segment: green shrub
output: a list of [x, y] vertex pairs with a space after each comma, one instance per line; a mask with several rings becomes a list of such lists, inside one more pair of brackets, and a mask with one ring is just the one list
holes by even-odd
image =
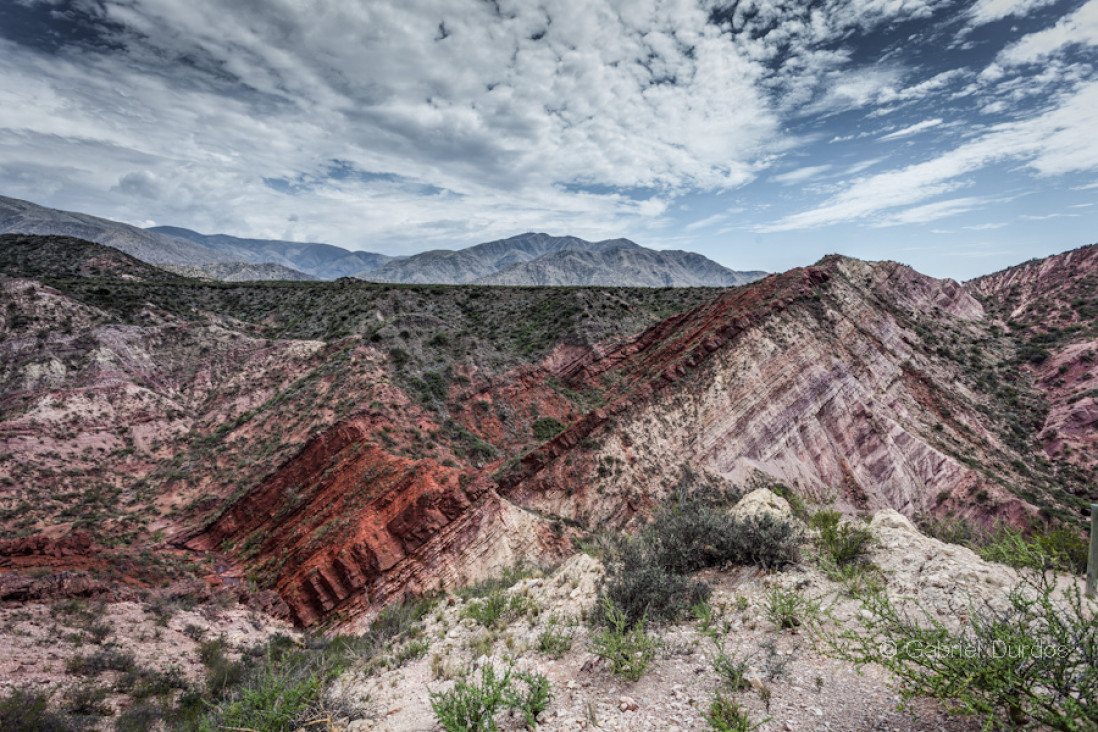
[[809, 621], [814, 620], [821, 610], [818, 600], [807, 597], [801, 590], [776, 587], [767, 591], [765, 605], [768, 618], [780, 629], [790, 629], [798, 627]]
[[709, 487], [704, 487], [692, 493], [681, 497], [657, 512], [652, 523], [642, 532], [642, 536], [650, 545], [657, 561], [669, 572], [684, 574], [708, 567], [729, 564], [754, 564], [766, 568], [780, 567], [794, 560], [800, 540], [799, 532], [792, 523], [767, 512], [741, 518], [733, 517], [728, 511], [731, 496]]
[[420, 598], [407, 598], [403, 601], [383, 608], [371, 624], [369, 638], [338, 636], [334, 639], [346, 647], [348, 643], [360, 642], [364, 640], [372, 640], [376, 646], [404, 635], [413, 634], [420, 626], [422, 621], [438, 602], [438, 596], [428, 596]]
[[469, 602], [461, 609], [461, 618], [471, 618], [484, 627], [489, 629], [502, 626], [508, 621], [524, 614], [530, 607], [530, 601], [522, 595], [515, 594], [508, 596], [504, 591], [497, 591], [480, 600], [474, 600]]
[[752, 725], [747, 712], [736, 702], [718, 691], [714, 696], [707, 711], [704, 715], [709, 727], [712, 732], [748, 732], [757, 728], [767, 720]]
[[[514, 709], [523, 714], [528, 726], [537, 726], [536, 716], [546, 709], [552, 697], [550, 685], [546, 677], [539, 674], [514, 672], [511, 665], [500, 676], [490, 663], [481, 668], [480, 684], [472, 683], [459, 679], [448, 692], [430, 692], [431, 707], [440, 725], [448, 732], [495, 732], [498, 728], [494, 717], [505, 709]], [[520, 680], [525, 687], [525, 694], [514, 687], [514, 679]]]
[[771, 491], [776, 495], [786, 500], [790, 506], [793, 516], [803, 520], [808, 520], [808, 509], [803, 499], [791, 489], [783, 483], [777, 483], [771, 486]]
[[50, 697], [47, 693], [20, 689], [13, 689], [0, 699], [0, 728], [6, 732], [68, 732], [77, 728], [64, 714], [52, 711], [49, 709]]
[[997, 524], [993, 530], [979, 541], [975, 549], [983, 559], [1009, 565], [1016, 568], [1051, 569], [1077, 574], [1086, 573], [1088, 546], [1082, 536], [1065, 527], [1032, 530], [1028, 536], [1021, 530], [1005, 524]]
[[88, 683], [84, 683], [68, 688], [63, 697], [63, 709], [70, 714], [80, 716], [109, 716], [113, 710], [105, 703], [109, 692], [107, 688]]
[[558, 619], [554, 616], [550, 618], [545, 629], [538, 635], [538, 649], [542, 654], [558, 659], [564, 656], [571, 648], [573, 640], [573, 633], [561, 627]]
[[[781, 566], [795, 560], [801, 539], [799, 531], [793, 523], [766, 512], [741, 518], [732, 517], [727, 510], [727, 496], [711, 488], [705, 487], [681, 497], [656, 513], [653, 521], [633, 540], [620, 541], [611, 553], [599, 598], [607, 598], [634, 623], [643, 617], [652, 620], [676, 621], [686, 616], [692, 607], [708, 599], [711, 590], [706, 583], [689, 580], [683, 575], [707, 567], [729, 564], [752, 564], [768, 568]], [[596, 607], [596, 620], [600, 619], [601, 603]]]
[[147, 730], [156, 729], [163, 720], [174, 717], [172, 710], [159, 703], [151, 702], [140, 702], [121, 713], [115, 722], [114, 728], [115, 732], [147, 732]]
[[230, 701], [221, 705], [214, 716], [220, 728], [244, 728], [258, 732], [277, 732], [294, 729], [307, 720], [304, 714], [320, 692], [323, 680], [322, 674], [310, 664], [287, 663], [269, 658], [248, 676], [241, 688], [232, 694]]
[[176, 666], [171, 666], [165, 671], [152, 670], [138, 667], [133, 668], [122, 676], [115, 685], [117, 690], [126, 693], [134, 699], [142, 700], [151, 697], [165, 697], [174, 691], [188, 688], [188, 683], [180, 668]]
[[816, 512], [810, 519], [810, 525], [819, 531], [818, 542], [824, 556], [830, 563], [838, 567], [843, 567], [863, 560], [873, 540], [871, 531], [866, 527], [842, 521], [842, 513], [828, 510]]
[[76, 655], [67, 660], [66, 667], [69, 673], [87, 676], [96, 676], [107, 671], [113, 671], [128, 672], [134, 668], [134, 655], [112, 647], [104, 647], [87, 656], [81, 655]]
[[595, 611], [595, 622], [606, 622], [604, 607], [612, 606], [626, 617], [630, 623], [637, 623], [644, 619], [674, 621], [686, 616], [691, 607], [708, 599], [712, 589], [705, 583], [668, 572], [657, 560], [648, 546], [641, 538], [623, 542], [609, 563], [599, 591], [599, 601]]
[[606, 627], [593, 632], [591, 636], [591, 652], [609, 662], [612, 673], [635, 682], [642, 676], [654, 659], [659, 642], [647, 634], [644, 618], [635, 621], [631, 619], [608, 599], [602, 598], [601, 616]]
[[733, 527], [733, 534], [737, 547], [735, 563], [749, 565], [754, 565], [767, 569], [779, 568], [797, 561], [802, 534], [792, 522], [782, 519], [770, 512], [761, 513], [738, 520]]
[[532, 429], [534, 437], [539, 440], [549, 440], [565, 430], [565, 426], [556, 419], [549, 417], [537, 419], [533, 424]]
[[733, 692], [745, 690], [751, 687], [746, 678], [749, 667], [748, 660], [740, 660], [728, 655], [721, 649], [713, 661], [714, 670], [723, 683]]
[[976, 551], [983, 559], [1008, 565], [1017, 568], [1049, 569], [1076, 574], [1085, 574], [1088, 554], [1088, 544], [1083, 535], [1068, 526], [1033, 527], [1028, 532], [1004, 523], [998, 523], [990, 529], [981, 529], [962, 518], [949, 517], [942, 519], [924, 519], [919, 522], [919, 528], [928, 535], [943, 541], [963, 545]]
[[1091, 602], [1082, 597], [1077, 585], [1072, 585], [1065, 597], [1055, 598], [1055, 576], [1043, 571], [1028, 573], [1009, 593], [1007, 606], [974, 605], [968, 620], [958, 631], [948, 627], [932, 612], [920, 608], [910, 614], [894, 607], [884, 592], [867, 598], [863, 605], [867, 612], [861, 628], [844, 632], [828, 641], [834, 656], [861, 663], [879, 663], [901, 680], [904, 697], [930, 696], [950, 705], [961, 713], [982, 716], [987, 730], [1008, 721], [1013, 726], [1033, 725], [1059, 730], [1098, 730], [1098, 617]]
[[537, 726], [537, 716], [547, 709], [552, 698], [551, 685], [545, 676], [535, 673], [520, 672], [515, 675], [526, 687], [525, 693], [521, 695], [513, 691], [510, 700], [511, 706], [522, 714], [529, 729]]
[[207, 668], [206, 687], [215, 698], [219, 698], [228, 690], [240, 683], [245, 673], [245, 667], [242, 662], [229, 659], [225, 653], [227, 645], [223, 636], [200, 644], [198, 651], [199, 658]]

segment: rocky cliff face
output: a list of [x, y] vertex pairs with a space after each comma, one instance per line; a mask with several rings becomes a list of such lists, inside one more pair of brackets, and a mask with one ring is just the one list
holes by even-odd
[[1061, 481], [1066, 489], [1080, 497], [1087, 495], [1087, 487], [1098, 473], [1098, 428], [1098, 378], [1094, 364], [1098, 354], [1098, 246], [1092, 245], [1040, 260], [1035, 260], [967, 283], [970, 290], [985, 303], [991, 317], [1017, 344], [1017, 358], [1023, 371], [1047, 402], [1039, 430], [1039, 439], [1046, 455], [1060, 466]]
[[[894, 263], [871, 264], [835, 258], [816, 267], [770, 278], [742, 291], [735, 291], [665, 323], [604, 358], [582, 367], [575, 377], [591, 383], [615, 384], [622, 393], [609, 406], [592, 413], [503, 480], [515, 500], [584, 522], [621, 521], [675, 487], [684, 468], [727, 483], [782, 482], [804, 495], [861, 508], [893, 507], [907, 514], [954, 511], [982, 518], [1020, 518], [1031, 509], [1010, 490], [1026, 477], [1008, 466], [1014, 454], [1002, 438], [1008, 424], [995, 418], [991, 400], [976, 389], [965, 364], [940, 357], [919, 334], [930, 323], [960, 342], [993, 344], [980, 304], [955, 282], [932, 280]], [[583, 460], [577, 460], [569, 447], [583, 440], [599, 443]], [[588, 486], [577, 501], [570, 486]]]
[[[100, 543], [141, 562], [168, 555], [164, 542], [211, 564], [204, 572], [248, 578], [281, 594], [298, 624], [358, 617], [406, 593], [460, 585], [522, 559], [542, 561], [568, 553], [572, 535], [635, 523], [685, 479], [737, 486], [782, 482], [798, 494], [861, 509], [893, 508], [907, 515], [958, 513], [982, 521], [1026, 521], [1039, 508], [1062, 511], [1058, 463], [1035, 456], [1039, 391], [1017, 366], [1018, 346], [964, 287], [898, 265], [833, 258], [732, 290], [396, 288], [360, 283], [210, 285], [184, 280], [97, 279], [86, 274], [43, 283], [23, 276], [1, 280], [5, 326], [0, 375], [0, 521], [15, 536], [60, 538], [79, 523]], [[7, 272], [26, 275], [26, 263], [12, 261]]]

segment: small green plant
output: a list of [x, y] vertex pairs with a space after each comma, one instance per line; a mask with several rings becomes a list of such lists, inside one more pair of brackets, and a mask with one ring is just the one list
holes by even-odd
[[836, 567], [843, 567], [863, 560], [873, 540], [871, 531], [866, 527], [842, 521], [842, 514], [837, 511], [823, 510], [815, 513], [810, 520], [810, 526], [818, 530], [819, 534], [818, 540], [821, 550], [828, 561]]
[[[490, 663], [481, 667], [479, 683], [458, 679], [452, 689], [446, 692], [430, 692], [430, 702], [434, 713], [440, 725], [448, 732], [495, 732], [498, 728], [494, 717], [505, 709], [515, 709], [521, 713], [530, 727], [537, 726], [537, 715], [547, 708], [552, 697], [550, 684], [544, 675], [529, 673], [515, 673], [511, 664], [500, 675]], [[515, 688], [513, 679], [520, 681], [525, 687], [524, 693]]]
[[701, 602], [694, 605], [691, 609], [691, 615], [696, 619], [698, 632], [705, 637], [716, 639], [719, 634], [719, 618], [715, 612], [711, 604], [707, 602]]
[[794, 588], [775, 587], [769, 590], [766, 594], [765, 606], [768, 618], [780, 629], [789, 629], [796, 628], [813, 619], [820, 611], [820, 606], [818, 601], [808, 597], [801, 591]]
[[718, 691], [714, 696], [704, 716], [712, 732], [750, 732], [769, 720], [764, 720], [758, 723], [752, 724], [748, 713], [735, 701]]
[[471, 618], [484, 627], [490, 629], [500, 627], [510, 620], [519, 617], [532, 609], [533, 605], [531, 599], [519, 594], [514, 594], [509, 596], [501, 590], [497, 590], [481, 600], [472, 600], [461, 609], [461, 618]]
[[591, 652], [609, 662], [612, 673], [632, 681], [636, 681], [641, 678], [654, 659], [659, 643], [646, 632], [644, 617], [637, 621], [633, 621], [607, 598], [603, 598], [601, 616], [607, 627], [594, 632], [591, 637]]
[[523, 694], [513, 692], [510, 698], [511, 706], [521, 712], [529, 729], [537, 726], [537, 716], [545, 711], [552, 699], [551, 685], [547, 678], [541, 674], [521, 672], [516, 675], [526, 688]]
[[538, 650], [543, 654], [556, 659], [562, 658], [571, 648], [573, 641], [573, 633], [569, 630], [564, 628], [558, 619], [554, 616], [549, 619], [545, 629], [538, 635]]
[[723, 683], [733, 692], [745, 690], [751, 687], [746, 676], [749, 669], [749, 664], [747, 660], [739, 660], [727, 654], [722, 649], [714, 659], [713, 664], [714, 670]]
[[402, 645], [393, 658], [394, 665], [400, 666], [411, 660], [419, 658], [425, 655], [429, 649], [429, 642], [426, 640], [414, 640]]
[[793, 516], [802, 520], [807, 520], [808, 516], [808, 510], [804, 500], [790, 488], [782, 483], [777, 483], [771, 486], [771, 491], [776, 495], [786, 500], [790, 507]]

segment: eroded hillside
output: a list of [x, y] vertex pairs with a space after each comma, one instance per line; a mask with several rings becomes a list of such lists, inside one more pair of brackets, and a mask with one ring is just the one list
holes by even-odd
[[698, 476], [717, 484], [782, 483], [801, 495], [859, 509], [896, 508], [909, 516], [959, 514], [984, 523], [1070, 516], [1081, 497], [1061, 489], [1064, 467], [1041, 452], [1036, 437], [1047, 421], [1042, 391], [1019, 361], [1017, 342], [964, 287], [891, 263], [869, 263], [835, 257], [736, 289], [512, 288], [377, 285], [347, 280], [330, 283], [212, 283], [141, 270], [122, 254], [94, 245], [67, 248], [43, 238], [53, 275], [35, 257], [5, 258], [0, 424], [3, 527], [12, 537], [62, 537], [79, 528], [92, 538], [75, 558], [24, 551], [12, 566], [77, 566], [130, 580], [206, 573], [277, 590], [299, 624], [358, 617], [397, 597], [475, 581], [521, 559], [548, 560], [570, 553], [572, 536], [634, 523], [679, 485]]

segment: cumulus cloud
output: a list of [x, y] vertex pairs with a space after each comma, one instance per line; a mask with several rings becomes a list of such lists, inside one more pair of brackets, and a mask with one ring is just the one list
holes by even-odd
[[1013, 16], [1017, 17], [1025, 15], [1036, 9], [1053, 4], [1057, 0], [979, 0], [968, 10], [968, 15], [973, 25], [982, 25]]
[[[1019, 143], [1003, 124], [972, 133], [954, 154], [859, 179], [872, 164], [864, 150], [827, 162], [801, 152], [832, 139], [835, 151], [875, 135], [878, 124], [827, 127], [845, 115], [893, 115], [888, 140], [911, 136], [958, 118], [940, 105], [953, 94], [976, 94], [988, 114], [1015, 113], [1049, 85], [1042, 75], [1019, 81], [1018, 59], [1043, 57], [1087, 37], [1091, 2], [1052, 28], [1025, 37], [979, 77], [975, 70], [906, 62], [902, 50], [915, 36], [892, 36], [878, 59], [857, 54], [857, 41], [868, 34], [931, 33], [952, 0], [648, 0], [626, 3], [615, 0], [314, 0], [237, 0], [19, 0], [49, 31], [20, 36], [0, 27], [0, 177], [25, 198], [136, 222], [149, 220], [254, 236], [297, 237], [376, 249], [422, 249], [543, 228], [597, 238], [660, 231], [676, 216], [685, 231], [705, 230], [718, 220], [686, 221], [677, 202], [694, 193], [724, 193], [763, 179], [791, 186], [845, 169], [839, 188], [802, 188], [802, 192], [831, 196], [824, 205], [777, 222], [786, 228], [869, 217], [894, 208], [918, 206], [963, 186], [966, 173], [998, 160], [1017, 160], [1042, 176], [1083, 164], [1092, 155], [1081, 138], [1057, 127], [1039, 147]], [[970, 19], [1018, 17], [1043, 5], [1043, 0], [979, 0]], [[1047, 63], [1059, 83], [1083, 84], [1085, 64]], [[795, 148], [803, 168], [770, 173]], [[978, 144], [983, 137], [1008, 143], [1003, 154]]]
[[[542, 5], [445, 1], [276, 3], [260, 12], [253, 3], [106, 0], [99, 8], [104, 33], [125, 53], [98, 54], [81, 48], [58, 60], [6, 45], [0, 65], [5, 76], [0, 123], [8, 135], [50, 136], [67, 144], [116, 148], [157, 159], [162, 172], [225, 175], [229, 191], [270, 178], [322, 177], [329, 162], [338, 158], [365, 172], [397, 175], [470, 196], [552, 185], [724, 189], [750, 181], [765, 146], [774, 135], [776, 119], [754, 82], [762, 70], [727, 41], [698, 6], [680, 1], [618, 8], [609, 2], [560, 0]], [[118, 188], [132, 192], [137, 181], [131, 177]]]
[[1068, 47], [1076, 45], [1098, 45], [1098, 0], [1090, 0], [1073, 13], [1061, 19], [1053, 26], [1047, 29], [1028, 34], [1012, 45], [1003, 50], [999, 55], [998, 61], [1004, 65], [1013, 65], [1036, 62]]

